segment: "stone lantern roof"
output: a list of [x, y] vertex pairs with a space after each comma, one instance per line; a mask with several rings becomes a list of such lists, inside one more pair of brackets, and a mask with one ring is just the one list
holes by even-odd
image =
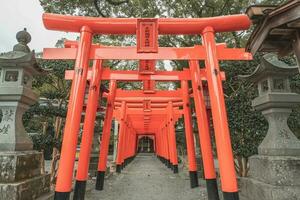
[[261, 62], [252, 74], [239, 76], [240, 78], [256, 84], [258, 89], [258, 97], [252, 101], [252, 106], [257, 110], [265, 110], [271, 108], [277, 107], [286, 108], [291, 108], [299, 104], [300, 100], [300, 95], [292, 92], [290, 88], [289, 77], [298, 73], [298, 66], [290, 66], [283, 62], [278, 59], [277, 55], [270, 53], [265, 55], [261, 58]]
[[277, 76], [286, 77], [296, 75], [298, 72], [298, 66], [291, 66], [279, 60], [277, 55], [272, 53], [270, 53], [265, 55], [261, 58], [261, 62], [257, 67], [253, 73], [249, 75], [242, 75], [238, 76], [242, 79], [246, 79], [248, 81], [256, 83], [264, 78], [268, 76]]
[[36, 75], [42, 73], [43, 73], [43, 69], [39, 67], [36, 60], [34, 51], [31, 51], [27, 44], [31, 41], [31, 36], [27, 31], [25, 27], [24, 30], [20, 31], [16, 34], [16, 38], [18, 42], [18, 44], [14, 45], [13, 50], [13, 51], [8, 52], [0, 54], [0, 66], [11, 67], [21, 67], [28, 70], [32, 75]]

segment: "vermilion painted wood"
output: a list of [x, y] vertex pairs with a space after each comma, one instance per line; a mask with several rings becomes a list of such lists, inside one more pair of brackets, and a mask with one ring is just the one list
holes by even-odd
[[[134, 117], [143, 117], [141, 118], [145, 119], [145, 117], [158, 116], [163, 116], [167, 114], [166, 108], [162, 108], [155, 110], [150, 111], [152, 112], [145, 112], [141, 109], [135, 109], [127, 108], [128, 114], [129, 115], [133, 118]], [[114, 117], [120, 120], [121, 119], [121, 115], [120, 106], [119, 108], [115, 108], [114, 115]], [[182, 110], [177, 110], [177, 107], [175, 111], [174, 112], [174, 116], [176, 120], [176, 117], [180, 116], [183, 112]]]
[[[143, 108], [143, 105], [142, 104], [134, 103], [130, 103], [126, 106], [129, 108]], [[167, 104], [159, 103], [161, 104], [151, 104], [151, 108], [165, 108], [169, 105]], [[174, 107], [179, 107], [183, 105], [182, 101], [181, 103], [174, 103]], [[121, 105], [116, 104], [115, 108], [117, 108], [121, 106]]]
[[[198, 45], [193, 47], [159, 47], [158, 53], [137, 53], [136, 47], [123, 47], [93, 46], [89, 54], [89, 59], [119, 60], [205, 60], [205, 50], [203, 46]], [[253, 56], [242, 48], [226, 48], [223, 43], [217, 46], [217, 56], [218, 60], [251, 60]], [[75, 59], [77, 50], [74, 48], [44, 48], [43, 53], [43, 59], [58, 59], [71, 60]]]
[[[152, 97], [154, 98], [150, 98], [152, 102], [153, 99], [152, 105], [153, 104], [158, 103], [158, 104], [162, 103], [163, 104], [166, 102], [171, 101], [175, 103], [180, 103], [180, 99], [176, 97], [172, 98], [165, 97], [161, 97], [161, 99], [160, 101], [158, 97], [156, 98]], [[134, 97], [127, 97], [129, 98], [124, 97], [120, 97], [116, 100], [119, 102], [119, 101], [123, 101], [124, 100], [129, 102], [130, 103], [138, 103], [145, 100], [145, 98], [143, 97], [137, 97], [134, 101]], [[118, 106], [118, 103], [117, 104]]]
[[213, 121], [215, 132], [215, 137], [216, 141], [220, 172], [221, 180], [222, 192], [238, 192], [238, 189], [235, 171], [233, 156], [232, 150], [227, 116], [225, 103], [223, 90], [222, 85], [222, 81], [219, 72], [220, 70], [217, 55], [216, 57], [217, 51], [215, 43], [215, 32], [212, 27], [208, 27], [203, 31], [202, 36], [203, 42], [206, 49], [206, 58], [205, 63], [207, 71], [207, 79], [209, 91]]
[[156, 61], [154, 60], [140, 60], [139, 63], [139, 73], [142, 74], [155, 74], [155, 69]]
[[171, 150], [170, 149], [171, 155], [171, 163], [174, 165], [178, 165], [178, 160], [177, 147], [176, 143], [175, 126], [175, 121], [174, 117], [176, 114], [175, 115], [174, 111], [172, 103], [173, 104], [170, 100], [168, 108], [168, 125], [170, 138]]
[[[102, 80], [111, 80], [126, 81], [130, 82], [131, 81], [142, 81], [146, 80], [161, 81], [168, 81], [166, 82], [172, 81], [191, 80], [189, 69], [183, 69], [183, 71], [156, 71], [155, 74], [143, 75], [139, 74], [139, 72], [134, 70], [130, 71], [113, 70], [106, 68], [102, 70], [101, 79]], [[66, 70], [65, 73], [65, 79], [68, 80], [72, 80], [74, 74], [74, 70]], [[206, 79], [206, 73], [204, 69], [200, 69], [201, 78], [204, 82]], [[226, 80], [225, 73], [221, 71], [220, 73], [221, 73], [222, 80]], [[88, 80], [91, 79], [92, 75], [91, 69], [90, 71], [89, 69], [88, 76]], [[150, 97], [152, 93], [147, 93]], [[144, 91], [143, 94], [145, 95]]]
[[[142, 109], [143, 108], [137, 109], [132, 109], [127, 107], [126, 111], [127, 115], [127, 119], [129, 119], [135, 122], [131, 124], [133, 125], [134, 129], [141, 133], [145, 132], [145, 123], [149, 125], [149, 127], [148, 131], [155, 132], [155, 129], [159, 123], [160, 123], [166, 119], [168, 114], [168, 110], [165, 108], [161, 110], [158, 110], [145, 113]], [[174, 112], [173, 117], [174, 121], [176, 121], [180, 118], [182, 114], [182, 110], [175, 109]], [[119, 108], [118, 108], [119, 110], [115, 110], [114, 115], [120, 122], [122, 113]]]
[[184, 112], [184, 117], [185, 133], [186, 139], [187, 153], [189, 165], [189, 171], [193, 171], [193, 172], [197, 171], [196, 157], [195, 154], [195, 147], [192, 124], [192, 118], [190, 108], [190, 102], [188, 92], [188, 82], [186, 81], [182, 81], [181, 84], [182, 92], [183, 90], [182, 96], [184, 104], [183, 108]]
[[153, 19], [147, 18], [143, 18], [145, 19], [136, 19], [136, 25], [137, 23], [136, 30], [137, 52], [140, 53], [157, 53], [159, 44], [158, 43], [158, 35], [159, 31], [158, 30], [158, 20], [160, 19], [151, 18]]
[[166, 132], [165, 129], [166, 131], [165, 123], [164, 126], [162, 129], [162, 134], [161, 132], [162, 136], [162, 140], [163, 144], [162, 143], [163, 149], [163, 155], [166, 160], [169, 160], [168, 147], [169, 149], [168, 144]]
[[[149, 105], [149, 109], [151, 109], [151, 107], [156, 105], [159, 106], [164, 106], [162, 107], [168, 106], [168, 103], [167, 103], [163, 101], [151, 101]], [[128, 104], [127, 105], [128, 107], [133, 106], [139, 106], [143, 108], [144, 109], [145, 109], [142, 101], [144, 100], [138, 101], [133, 101], [132, 99], [132, 102], [128, 101], [127, 100]], [[182, 102], [180, 102], [176, 101], [172, 103], [173, 107], [175, 107], [182, 106]], [[121, 104], [121, 102], [120, 101], [116, 101], [115, 104], [116, 106], [120, 106]], [[172, 101], [171, 97], [169, 101]], [[176, 98], [175, 100], [177, 100]]]
[[[134, 117], [134, 115], [140, 116], [144, 117], [145, 116], [145, 112], [142, 110], [134, 110], [128, 109], [127, 113], [132, 116]], [[153, 110], [152, 109], [151, 114], [150, 116], [157, 115], [164, 115], [168, 114], [166, 112], [166, 110]], [[183, 114], [183, 111], [181, 110], [175, 110], [173, 111], [174, 115], [173, 117], [179, 116]]]
[[[165, 118], [168, 113], [167, 114], [167, 110], [165, 107], [164, 109], [160, 109], [156, 111], [151, 112], [150, 115], [146, 115], [146, 113], [141, 110], [138, 110], [132, 111], [129, 109], [127, 109], [128, 113], [128, 116], [129, 114], [131, 118], [135, 118], [140, 117], [144, 119], [145, 119], [145, 115], [153, 120], [157, 118], [153, 117], [153, 116], [157, 116], [159, 117], [164, 116]], [[183, 110], [177, 110], [175, 109], [173, 113], [174, 113], [173, 117], [175, 120], [176, 121], [178, 116], [180, 118], [183, 113]], [[114, 115], [117, 119], [120, 119], [120, 114], [117, 112], [120, 112], [120, 110], [115, 110]], [[152, 116], [152, 119], [151, 117]]]
[[111, 126], [113, 117], [114, 99], [115, 101], [116, 91], [116, 81], [112, 80], [110, 83], [109, 92], [110, 90], [109, 95], [107, 99], [107, 103], [105, 116], [102, 133], [100, 149], [98, 165], [98, 171], [103, 172], [105, 172], [106, 171], [107, 159], [108, 154], [110, 137], [111, 131]]
[[[91, 17], [71, 16], [55, 14], [45, 13], [43, 15], [43, 22], [45, 27], [50, 30], [55, 30], [69, 32], [80, 32], [81, 26], [87, 26], [92, 29], [93, 33], [104, 34], [125, 34], [134, 35], [136, 34], [137, 20], [136, 18], [105, 18]], [[207, 26], [211, 26], [217, 32], [227, 32], [245, 30], [249, 28], [251, 24], [250, 20], [247, 15], [242, 14], [238, 15], [232, 15], [215, 17], [203, 18], [158, 18], [158, 34], [174, 34], [178, 35], [183, 34], [200, 34]]]
[[126, 130], [125, 119], [126, 121], [126, 103], [124, 100], [122, 103], [122, 107], [120, 108], [121, 116], [120, 120], [119, 137], [117, 149], [116, 163], [117, 165], [121, 165], [123, 160], [123, 152], [122, 152], [124, 148], [124, 142], [125, 138], [124, 137]]
[[[143, 75], [142, 75], [137, 71], [134, 70], [130, 71], [113, 70], [106, 68], [104, 68], [102, 73], [101, 76], [101, 80], [108, 80], [129, 81], [141, 81], [145, 80], [162, 81], [176, 81], [187, 80], [191, 80], [190, 75], [190, 73], [188, 69], [184, 69], [183, 71], [156, 71], [155, 74]], [[68, 80], [72, 80], [74, 74], [74, 70], [66, 70], [65, 75], [65, 79]], [[205, 70], [201, 69], [200, 71], [202, 79], [202, 80], [206, 80], [206, 74]], [[88, 74], [88, 78], [89, 80], [92, 76], [92, 72], [90, 70]], [[225, 73], [221, 71], [222, 79], [225, 80]], [[150, 93], [146, 95], [151, 95], [151, 93]]]
[[59, 193], [67, 193], [71, 192], [72, 184], [73, 173], [75, 158], [78, 135], [79, 130], [84, 98], [85, 93], [89, 61], [88, 57], [92, 40], [92, 35], [91, 31], [88, 27], [84, 26], [81, 28], [81, 32], [79, 46], [76, 56], [75, 69], [74, 79], [73, 79], [71, 88], [70, 97], [68, 105], [68, 109], [66, 118], [66, 122], [64, 130], [62, 146], [60, 160], [60, 165], [59, 165], [55, 191]]
[[81, 181], [86, 181], [88, 177], [88, 171], [89, 167], [90, 155], [92, 144], [93, 137], [94, 133], [94, 128], [96, 116], [97, 109], [99, 101], [100, 87], [100, 82], [102, 62], [101, 60], [95, 60], [94, 63], [92, 70], [94, 75], [91, 82], [89, 87], [87, 104], [86, 113], [84, 121], [82, 138], [80, 146], [80, 150], [77, 171], [76, 176], [76, 180]]
[[200, 67], [197, 61], [190, 61], [189, 64], [192, 80], [193, 95], [195, 104], [195, 108], [196, 112], [198, 128], [199, 142], [201, 150], [202, 160], [203, 160], [204, 172], [205, 179], [216, 179], [216, 174], [214, 164], [214, 160], [212, 152], [211, 139], [208, 120], [204, 96], [203, 91], [203, 87], [201, 78], [200, 71], [199, 72]]
[[172, 156], [172, 142], [170, 136], [169, 127], [168, 120], [166, 123], [165, 129], [166, 139], [167, 137], [168, 148], [167, 148], [169, 161], [171, 164]]
[[[136, 108], [133, 108], [127, 107], [128, 115], [130, 115], [131, 118], [141, 118], [145, 120], [150, 120], [150, 118], [152, 123], [156, 118], [152, 117], [151, 119], [151, 116], [156, 116], [161, 117], [161, 116], [165, 117], [166, 113], [166, 107], [157, 108], [153, 108], [149, 111], [145, 111], [144, 112], [143, 107]], [[174, 117], [175, 119], [180, 118], [181, 114], [182, 116], [182, 111], [175, 107], [174, 106], [175, 111], [174, 112]], [[115, 107], [115, 109], [114, 116], [118, 119], [120, 119], [121, 115], [119, 109], [121, 108], [119, 107]], [[134, 126], [136, 126], [136, 123], [134, 123]]]
[[[149, 94], [145, 94], [142, 90], [127, 90], [117, 89], [116, 93], [117, 99], [120, 98], [127, 98], [129, 102], [134, 102], [134, 99], [136, 103], [137, 102], [140, 102], [140, 100], [136, 100], [133, 98], [137, 97], [138, 98], [143, 98], [152, 102], [164, 102], [164, 100], [161, 101], [160, 98], [178, 99], [178, 96], [179, 98], [181, 94], [181, 90], [180, 89], [174, 90], [157, 90], [153, 93]], [[177, 101], [183, 101], [181, 99]]]

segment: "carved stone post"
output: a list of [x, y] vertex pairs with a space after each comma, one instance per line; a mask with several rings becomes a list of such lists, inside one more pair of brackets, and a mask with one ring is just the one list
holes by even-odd
[[268, 121], [269, 127], [267, 134], [263, 141], [258, 148], [258, 155], [250, 157], [249, 161], [250, 165], [249, 178], [241, 178], [241, 199], [250, 200], [286, 200], [299, 199], [300, 195], [300, 142], [288, 127], [287, 120], [294, 106], [300, 103], [300, 95], [291, 92], [290, 85], [288, 77], [297, 73], [297, 66], [291, 67], [282, 62], [273, 54], [267, 54], [262, 58], [261, 63], [254, 72], [250, 75], [243, 77], [257, 84], [258, 88], [259, 96], [253, 100], [252, 104], [255, 109], [261, 112]]
[[19, 43], [14, 46], [13, 51], [6, 53], [0, 54], [0, 199], [19, 200], [27, 200], [36, 199], [42, 196], [44, 200], [51, 197], [47, 194], [50, 190], [50, 176], [42, 171], [43, 163], [42, 161], [43, 157], [41, 152], [33, 151], [33, 145], [31, 140], [24, 129], [22, 118], [23, 114], [29, 107], [37, 101], [37, 96], [32, 89], [32, 82], [33, 76], [42, 72], [36, 61], [34, 51], [31, 51], [27, 45], [31, 39], [30, 35], [25, 29], [17, 33], [16, 37]]

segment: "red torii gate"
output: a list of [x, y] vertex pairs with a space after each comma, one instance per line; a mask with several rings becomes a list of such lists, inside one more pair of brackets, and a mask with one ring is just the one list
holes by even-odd
[[[250, 21], [246, 15], [235, 15], [218, 17], [194, 19], [174, 18], [150, 19], [120, 18], [101, 18], [66, 16], [51, 14], [43, 14], [44, 25], [47, 29], [80, 33], [80, 39], [78, 44], [71, 42], [61, 49], [44, 49], [44, 59], [76, 59], [74, 71], [66, 74], [73, 80], [71, 90], [61, 152], [61, 156], [55, 192], [55, 200], [68, 199], [72, 186], [72, 178], [79, 127], [87, 79], [91, 82], [89, 88], [79, 162], [77, 173], [74, 199], [83, 199], [87, 175], [88, 159], [91, 144], [100, 85], [100, 80], [110, 80], [110, 84], [106, 114], [101, 142], [97, 182], [97, 188], [101, 190], [101, 183], [106, 167], [111, 121], [113, 117], [114, 107], [122, 111], [119, 119], [123, 125], [120, 129], [117, 164], [121, 166], [125, 159], [132, 158], [135, 154], [135, 148], [121, 152], [123, 147], [135, 147], [136, 144], [132, 138], [139, 134], [133, 128], [134, 121], [125, 119], [130, 119], [130, 115], [126, 116], [128, 97], [124, 97], [119, 105], [115, 98], [122, 98], [117, 96], [116, 81], [144, 81], [144, 92], [147, 96], [156, 93], [153, 89], [153, 81], [181, 81], [182, 103], [187, 140], [187, 147], [191, 180], [196, 180], [195, 154], [194, 143], [192, 137], [191, 113], [189, 106], [188, 81], [191, 79], [196, 111], [204, 170], [209, 199], [218, 199], [216, 176], [214, 167], [207, 115], [203, 94], [202, 81], [207, 81], [211, 105], [223, 195], [225, 200], [238, 200], [238, 191], [225, 106], [222, 85], [222, 81], [224, 77], [219, 68], [218, 60], [247, 60], [252, 59], [251, 54], [245, 53], [243, 49], [229, 49], [223, 44], [215, 44], [215, 32], [238, 31], [248, 29], [250, 25]], [[159, 157], [176, 165], [174, 138], [164, 126], [174, 127], [174, 112], [156, 133], [156, 152]], [[198, 46], [181, 48], [165, 47], [158, 47], [158, 34], [196, 34], [202, 36], [203, 46]], [[137, 47], [108, 47], [92, 44], [92, 34], [126, 34], [137, 35]], [[109, 69], [102, 69], [102, 61], [107, 59], [124, 60], [140, 60], [140, 71], [113, 71]], [[154, 70], [155, 60], [189, 60], [189, 70], [168, 72], [158, 72]], [[146, 122], [139, 128], [143, 131], [148, 130], [150, 121], [146, 117]], [[198, 60], [205, 60], [205, 68], [200, 69]], [[93, 68], [89, 71], [89, 60], [94, 60]], [[167, 107], [174, 111], [174, 106], [172, 100]], [[158, 96], [161, 100], [166, 97]], [[125, 126], [130, 127], [129, 132]], [[196, 182], [191, 186], [197, 186]]]

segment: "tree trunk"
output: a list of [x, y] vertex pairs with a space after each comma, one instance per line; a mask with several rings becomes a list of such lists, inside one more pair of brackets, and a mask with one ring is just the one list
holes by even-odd
[[[56, 146], [54, 146], [53, 149], [51, 165], [50, 172], [50, 176], [51, 184], [53, 184], [54, 185], [56, 181], [55, 182], [56, 177], [57, 165], [60, 155], [60, 153]], [[54, 137], [56, 140], [60, 137], [59, 136], [62, 126], [62, 122], [63, 118], [58, 116], [55, 119], [55, 125], [54, 123], [55, 133]]]
[[249, 167], [248, 158], [241, 156], [236, 156], [235, 162], [235, 166], [237, 174], [241, 177], [246, 177], [248, 175]]

